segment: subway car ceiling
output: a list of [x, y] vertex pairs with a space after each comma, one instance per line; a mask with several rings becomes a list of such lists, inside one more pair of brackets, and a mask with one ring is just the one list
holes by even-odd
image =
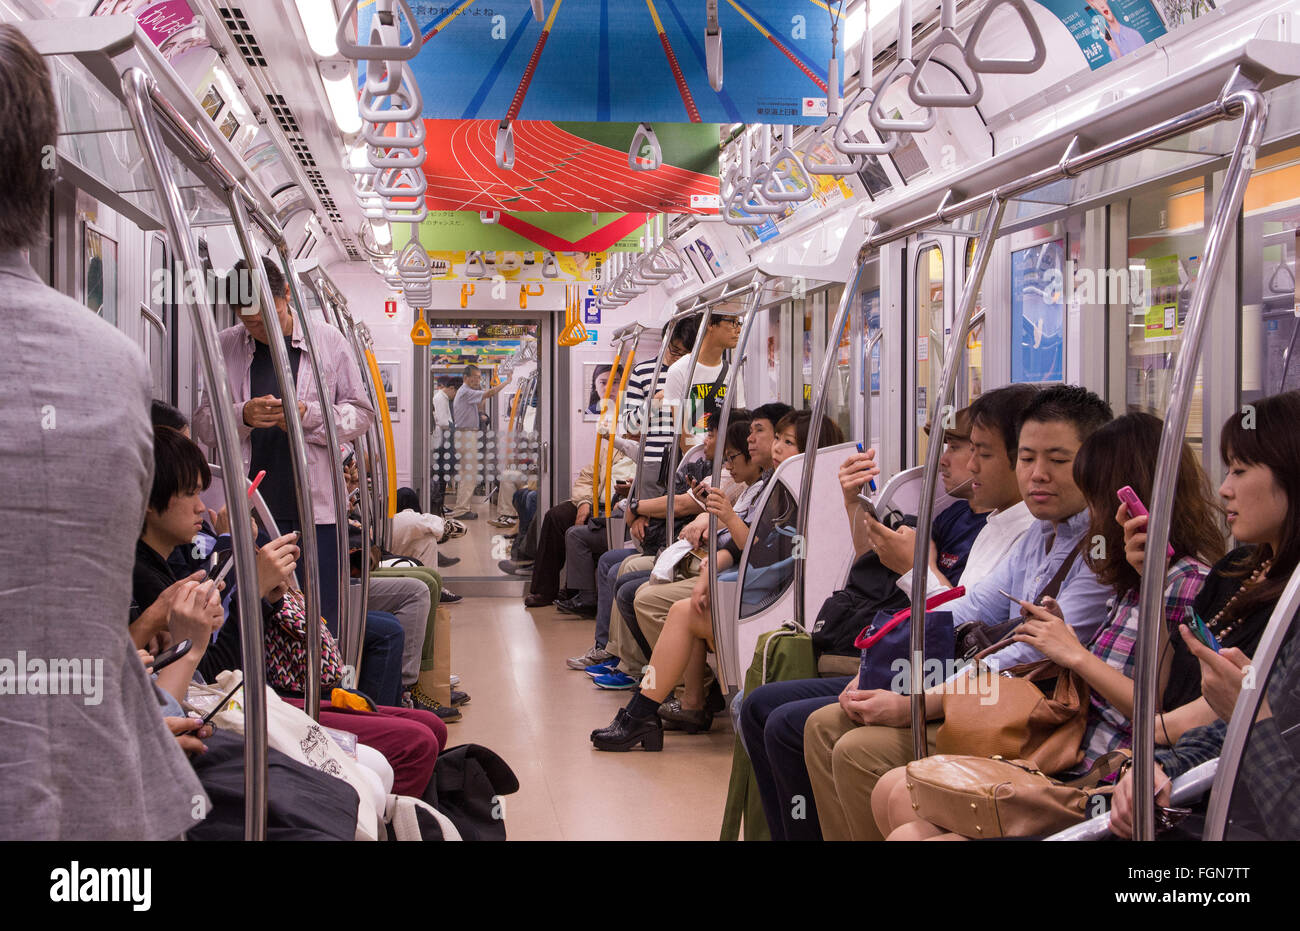
[[[47, 248], [30, 249], [30, 263], [48, 285], [89, 306], [146, 352], [157, 397], [193, 419], [216, 376], [217, 333], [237, 319], [213, 284], [258, 255], [286, 273], [292, 303], [308, 315], [306, 363], [318, 367], [322, 337], [360, 364], [359, 408], [373, 407], [364, 425], [323, 418], [330, 448], [351, 430], [360, 472], [362, 544], [392, 548], [398, 488], [410, 486], [423, 513], [442, 509], [438, 440], [467, 428], [436, 421], [439, 386], [476, 361], [489, 370], [487, 399], [515, 464], [541, 495], [537, 518], [570, 497], [575, 473], [592, 462], [591, 509], [613, 550], [631, 529], [613, 515], [615, 448], [598, 401], [623, 398], [634, 364], [666, 369], [672, 322], [737, 318], [718, 415], [777, 399], [835, 426], [838, 439], [777, 464], [752, 513], [786, 512], [800, 549], [787, 581], [758, 607], [745, 598], [757, 545], [742, 546], [730, 579], [719, 573], [716, 518], [701, 549], [717, 683], [725, 695], [741, 690], [761, 637], [788, 621], [805, 631], [851, 569], [856, 554], [823, 528], [841, 520], [838, 467], [855, 449], [874, 448], [884, 487], [874, 505], [917, 514], [915, 563], [928, 562], [930, 532], [946, 504], [939, 465], [954, 414], [990, 389], [1017, 383], [1082, 385], [1119, 413], [1144, 410], [1164, 418], [1156, 474], [1176, 474], [1184, 439], [1215, 488], [1227, 472], [1219, 450], [1230, 416], [1300, 383], [1293, 356], [1300, 329], [1300, 0], [1115, 1], [1118, 20], [1101, 0], [875, 0], [630, 4], [605, 18], [584, 0], [500, 0], [493, 9], [402, 0], [281, 2], [0, 0], [0, 22], [15, 24], [51, 67], [60, 122]], [[1223, 738], [1224, 763], [1184, 774], [1172, 802], [1202, 796], [1214, 782], [1205, 836], [1222, 839], [1258, 696], [1242, 698]], [[1137, 632], [1133, 779], [1153, 798], [1158, 624]], [[305, 612], [342, 617], [341, 661], [360, 661], [367, 602], [353, 603], [343, 561], [337, 579], [303, 575]], [[516, 559], [506, 534], [491, 536], [492, 557], [462, 565], [465, 594], [523, 594], [491, 566]], [[305, 547], [348, 547], [343, 470], [331, 462], [327, 540], [307, 529]], [[1300, 574], [1287, 587], [1258, 648], [1266, 670], [1278, 657], [1300, 595]], [[304, 421], [286, 411], [300, 513], [312, 513]], [[1152, 488], [1149, 553], [1173, 539], [1174, 488]], [[213, 458], [224, 474], [241, 472], [236, 422], [215, 417]], [[913, 668], [908, 706], [917, 758], [927, 755], [922, 670]], [[1164, 610], [1162, 579], [1144, 576], [1133, 598], [1155, 617]], [[265, 670], [248, 671], [251, 717], [258, 716]], [[1138, 806], [1132, 833], [1153, 838], [1156, 811]], [[920, 611], [930, 590], [918, 571], [905, 592]], [[249, 729], [246, 760], [265, 761], [265, 736]], [[721, 439], [705, 474], [719, 485], [726, 456]], [[635, 489], [646, 476], [646, 435], [638, 434]], [[236, 546], [239, 576], [257, 575], [253, 553]], [[319, 715], [318, 676], [302, 691], [308, 714]], [[667, 539], [675, 538], [674, 485], [666, 483]], [[1095, 840], [1107, 829], [1090, 820], [1066, 835]], [[250, 299], [267, 294], [274, 278], [256, 269]], [[265, 810], [248, 815], [247, 836], [265, 836]], [[924, 655], [925, 624], [912, 627], [911, 655]], [[239, 509], [233, 533], [252, 535], [248, 508]], [[670, 441], [667, 476], [687, 454]], [[494, 399], [492, 388], [514, 379], [521, 389]], [[684, 348], [694, 371], [705, 340]], [[275, 343], [276, 372], [291, 364]], [[244, 630], [246, 656], [261, 638]], [[318, 631], [307, 654], [321, 662]], [[241, 611], [259, 613], [253, 590]]]

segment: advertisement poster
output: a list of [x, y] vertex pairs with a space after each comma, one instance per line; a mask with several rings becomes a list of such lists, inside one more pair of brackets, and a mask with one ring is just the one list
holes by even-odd
[[1144, 337], [1148, 341], [1173, 340], [1181, 324], [1178, 311], [1180, 286], [1179, 281], [1179, 259], [1176, 254], [1147, 260], [1146, 264], [1148, 279], [1146, 292], [1147, 302]]
[[[818, 124], [826, 117], [831, 22], [825, 6], [805, 0], [721, 0], [717, 11], [725, 45], [725, 83], [714, 92], [708, 78], [704, 8], [697, 0], [555, 0], [547, 4], [543, 21], [534, 18], [531, 0], [412, 0], [416, 24], [400, 23], [403, 41], [418, 27], [426, 44], [412, 64], [424, 94], [427, 119], [576, 120], [606, 122], [775, 123]], [[374, 4], [359, 4], [360, 35], [368, 35]]]
[[[779, 236], [781, 227], [795, 223], [826, 208], [835, 206], [852, 198], [855, 194], [846, 179], [830, 175], [808, 174], [804, 171], [795, 170], [790, 178], [783, 178], [781, 188], [791, 193], [809, 189], [802, 179], [806, 177], [811, 186], [811, 196], [804, 201], [787, 203], [783, 212], [764, 216], [764, 222], [760, 225], [739, 227], [750, 242], [766, 242]], [[822, 141], [812, 151], [811, 156], [796, 148], [795, 153], [801, 164], [809, 157], [815, 164], [829, 164], [837, 161], [837, 154]], [[750, 215], [741, 209], [739, 215]]]
[[1040, 4], [1053, 13], [1070, 31], [1090, 66], [1094, 70], [1140, 48], [1149, 42], [1165, 34], [1166, 28], [1150, 0], [1037, 0]]
[[[429, 252], [448, 251], [532, 252], [542, 249], [558, 253], [567, 252], [599, 253], [640, 251], [646, 219], [644, 214], [600, 213], [593, 222], [591, 213], [501, 213], [495, 223], [484, 223], [476, 211], [432, 211], [420, 225], [420, 241]], [[394, 224], [395, 240], [398, 250], [409, 241], [409, 223]]]
[[425, 199], [430, 210], [597, 211], [715, 214], [718, 208], [718, 131], [714, 125], [663, 124], [654, 128], [664, 163], [653, 172], [631, 169], [628, 156], [639, 126], [635, 123], [559, 123], [525, 120], [514, 122], [515, 161], [513, 170], [497, 167], [496, 138], [500, 120], [425, 120], [427, 157], [423, 167], [430, 186]]
[[1063, 299], [1064, 263], [1064, 241], [1059, 239], [1013, 252], [1011, 282], [1013, 339], [1012, 356], [1012, 382], [1060, 382], [1064, 376], [1064, 303]]

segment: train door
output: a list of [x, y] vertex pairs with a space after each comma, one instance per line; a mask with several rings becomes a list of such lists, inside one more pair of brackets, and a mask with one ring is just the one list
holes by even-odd
[[931, 419], [933, 399], [937, 396], [951, 320], [952, 236], [924, 238], [911, 252], [910, 292], [912, 312], [908, 328], [910, 332], [909, 381], [913, 388], [907, 425], [908, 447], [912, 452], [908, 465], [924, 461], [927, 443], [923, 427]]
[[[436, 314], [431, 345], [414, 349], [417, 365], [428, 369], [428, 382], [415, 409], [414, 435], [428, 441], [413, 443], [412, 481], [430, 513], [446, 513], [452, 520], [450, 535], [440, 548], [441, 572], [452, 588], [472, 594], [519, 594], [525, 582], [512, 565], [527, 555], [528, 533], [520, 525], [540, 520], [550, 505], [551, 416], [555, 410], [551, 382], [549, 320], [544, 315], [486, 314], [460, 318]], [[475, 425], [463, 420], [475, 416], [455, 398], [476, 377], [481, 391], [505, 385], [482, 404]], [[478, 375], [465, 374], [469, 365], [478, 367]]]
[[1260, 158], [1247, 190], [1244, 208], [1241, 289], [1241, 360], [1240, 403], [1245, 404], [1264, 396], [1300, 388], [1300, 368], [1295, 357], [1300, 339], [1300, 289], [1296, 288], [1297, 248], [1300, 244], [1300, 148], [1291, 148]]

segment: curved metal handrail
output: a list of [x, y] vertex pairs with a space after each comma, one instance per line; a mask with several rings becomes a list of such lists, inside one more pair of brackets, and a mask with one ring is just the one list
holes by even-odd
[[[245, 794], [245, 839], [265, 840], [267, 823], [267, 787], [266, 684], [262, 619], [256, 586], [242, 586], [238, 593], [241, 620], [240, 635], [244, 658], [245, 706], [244, 786]], [[122, 74], [123, 99], [171, 238], [184, 270], [202, 269], [181, 195], [153, 112], [157, 107], [171, 120], [183, 121], [162, 98], [153, 79], [139, 68], [131, 67]], [[220, 350], [213, 311], [205, 288], [196, 288], [188, 305], [211, 404], [219, 458], [224, 469], [231, 475], [243, 475], [243, 465], [226, 367]], [[256, 578], [256, 562], [252, 542], [253, 526], [243, 489], [227, 481], [225, 495], [232, 532], [232, 554], [240, 578]], [[203, 142], [190, 128], [190, 139]]]
[[[821, 418], [825, 415], [827, 392], [838, 363], [838, 351], [833, 351], [838, 345], [848, 323], [850, 310], [858, 295], [858, 289], [865, 266], [865, 262], [859, 262], [850, 281], [846, 283], [830, 332], [812, 407], [807, 446], [804, 452], [804, 465], [801, 475], [799, 505], [796, 516], [796, 539], [806, 539], [810, 509], [807, 505], [811, 499], [814, 468], [818, 452], [817, 438], [820, 433]], [[804, 603], [806, 588], [806, 559], [795, 560], [794, 584], [795, 588], [795, 621], [801, 629], [806, 629], [806, 608]]]

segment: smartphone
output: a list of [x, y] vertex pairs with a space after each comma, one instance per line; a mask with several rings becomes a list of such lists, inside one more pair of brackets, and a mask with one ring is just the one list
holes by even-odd
[[265, 477], [266, 471], [261, 469], [250, 484], [247, 493], [248, 498], [251, 500], [255, 492]]
[[155, 674], [182, 657], [190, 650], [192, 643], [188, 638], [175, 644], [158, 655], [150, 665]]
[[350, 468], [355, 458], [355, 450], [348, 449], [343, 461], [343, 466], [345, 469]]
[[1199, 615], [1193, 612], [1191, 623], [1188, 625], [1195, 637], [1212, 650], [1218, 654], [1221, 650], [1221, 645], [1209, 627]]
[[999, 593], [1016, 603], [1019, 604], [1024, 600], [1006, 591], [998, 588]]
[[[874, 479], [869, 479], [868, 483], [871, 491], [875, 492], [877, 489]], [[856, 444], [858, 453], [864, 453], [865, 451], [862, 441]], [[873, 518], [874, 516], [874, 510], [873, 512]]]
[[[1126, 505], [1131, 516], [1148, 516], [1148, 510], [1130, 486], [1124, 486], [1117, 490], [1117, 498]], [[1175, 553], [1173, 546], [1167, 543], [1167, 557], [1172, 559]]]

